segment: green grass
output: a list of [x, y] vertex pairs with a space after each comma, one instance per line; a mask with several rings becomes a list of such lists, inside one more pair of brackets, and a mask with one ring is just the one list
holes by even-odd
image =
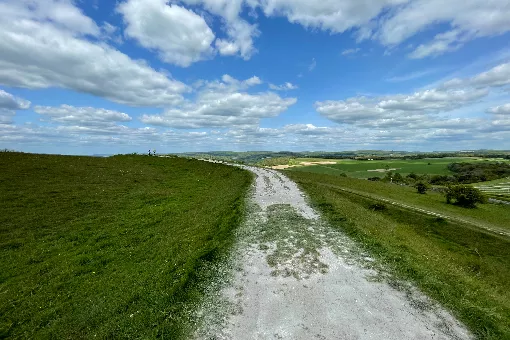
[[384, 177], [385, 173], [381, 172], [367, 171], [370, 170], [391, 168], [398, 169], [393, 171], [404, 176], [410, 173], [436, 175], [445, 175], [454, 174], [447, 169], [447, 165], [453, 162], [474, 162], [485, 161], [484, 159], [474, 158], [465, 158], [458, 157], [454, 158], [421, 159], [417, 160], [376, 160], [372, 161], [350, 160], [333, 160], [338, 164], [324, 165], [317, 165], [291, 168], [290, 171], [302, 171], [316, 173], [336, 175], [344, 173], [351, 177], [357, 178]]
[[174, 321], [188, 300], [198, 297], [193, 289], [194, 269], [227, 250], [232, 241], [232, 231], [243, 216], [245, 195], [251, 182], [251, 174], [238, 168], [186, 159], [139, 156], [121, 156], [102, 158], [0, 153], [0, 337], [49, 339], [122, 338], [175, 338], [184, 335], [182, 327]]
[[[503, 205], [487, 204], [480, 205], [475, 209], [468, 209], [446, 203], [444, 195], [440, 193], [432, 191], [428, 191], [425, 195], [418, 194], [415, 188], [407, 186], [402, 186], [389, 183], [379, 182], [373, 182], [361, 179], [348, 178], [330, 175], [314, 174], [316, 179], [325, 186], [328, 185], [337, 186], [351, 190], [357, 193], [377, 199], [378, 198], [389, 199], [396, 202], [409, 205], [418, 208], [465, 220], [474, 224], [505, 231], [510, 231], [510, 206]], [[287, 175], [292, 176], [299, 174], [306, 176], [306, 172], [285, 171]]]
[[[393, 195], [400, 190], [403, 201], [411, 198], [412, 193], [399, 186], [385, 187], [373, 182], [302, 172], [287, 172], [285, 173], [299, 184], [311, 198], [314, 205], [328, 219], [331, 224], [343, 230], [376, 259], [379, 264], [394, 278], [408, 280], [415, 283], [423, 292], [437, 300], [464, 322], [479, 339], [510, 339], [510, 239], [462, 224], [417, 213], [388, 204], [380, 204], [380, 200], [344, 192], [332, 186], [354, 188], [359, 184], [358, 191], [384, 193], [383, 187]], [[420, 195], [416, 193], [414, 202], [419, 202], [423, 199], [430, 199], [432, 195]], [[495, 210], [491, 212], [502, 214], [503, 210]], [[437, 202], [431, 204], [431, 208], [437, 208]], [[508, 217], [510, 210], [510, 206], [505, 211]], [[373, 185], [376, 189], [368, 189]]]

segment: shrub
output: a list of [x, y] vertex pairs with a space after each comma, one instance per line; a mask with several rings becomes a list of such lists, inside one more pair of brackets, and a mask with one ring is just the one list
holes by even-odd
[[472, 208], [476, 207], [476, 203], [486, 203], [487, 199], [480, 190], [470, 186], [464, 185], [457, 185], [448, 187], [445, 194], [447, 203], [450, 204], [454, 201], [456, 201], [453, 203], [463, 207]]
[[406, 176], [407, 178], [415, 180], [419, 180], [418, 179], [419, 176], [413, 172], [412, 172]]
[[395, 183], [401, 183], [405, 182], [403, 176], [399, 173], [395, 173], [391, 171], [389, 172], [387, 172], [385, 177], [382, 179], [385, 181]]
[[418, 193], [423, 194], [427, 193], [426, 192], [429, 188], [428, 184], [427, 184], [423, 182], [418, 182], [417, 184], [416, 182], [415, 188], [416, 188]]
[[370, 209], [374, 211], [385, 211], [387, 208], [385, 204], [383, 203], [374, 203], [369, 206]]

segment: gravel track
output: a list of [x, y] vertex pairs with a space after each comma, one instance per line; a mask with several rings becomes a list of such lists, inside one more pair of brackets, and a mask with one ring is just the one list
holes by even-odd
[[385, 280], [381, 280], [377, 272], [367, 266], [372, 260], [364, 254], [341, 232], [327, 225], [305, 200], [305, 196], [291, 180], [276, 171], [252, 167], [243, 167], [257, 174], [247, 220], [236, 235], [237, 243], [232, 256], [223, 267], [216, 269], [222, 272], [223, 281], [211, 284], [206, 297], [193, 316], [197, 326], [194, 333], [195, 339], [410, 339], [471, 339], [469, 332], [447, 312], [411, 287], [396, 289]]

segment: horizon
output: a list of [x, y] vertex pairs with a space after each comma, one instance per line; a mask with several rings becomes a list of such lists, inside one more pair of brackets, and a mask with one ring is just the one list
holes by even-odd
[[12, 149], [24, 152], [79, 155], [141, 153], [151, 148], [166, 153], [204, 152], [211, 150], [241, 152], [256, 150], [320, 151], [395, 150], [421, 152], [495, 149], [510, 150], [510, 8], [507, 0], [459, 2], [419, 0], [373, 0], [370, 5], [360, 6], [357, 0], [314, 2], [295, 0], [129, 0], [85, 1], [63, 0], [3, 0], [0, 6], [0, 149]]
[[[462, 150], [443, 150], [423, 151], [415, 150], [411, 151], [399, 150], [369, 149], [347, 150], [336, 150], [332, 151], [318, 150], [306, 150], [302, 151], [280, 150], [276, 151], [264, 150], [251, 150], [243, 151], [221, 150], [198, 151], [168, 152], [159, 152], [155, 149], [150, 151], [157, 151], [156, 155], [176, 155], [199, 154], [228, 153], [268, 153], [281, 154], [290, 153], [298, 154], [313, 153], [323, 153], [327, 154], [332, 153], [366, 153], [370, 152], [393, 153], [425, 154], [432, 154], [465, 153], [475, 153], [479, 152], [486, 153], [496, 153], [500, 152], [505, 153], [510, 153], [510, 149], [484, 149]], [[102, 156], [107, 157], [119, 155], [129, 155], [134, 154], [142, 156], [146, 155], [148, 150], [144, 152], [138, 152], [136, 151], [124, 153], [99, 153], [83, 154], [63, 153], [33, 152], [10, 149], [4, 149], [0, 151], [1, 152], [28, 153], [45, 155], [76, 156]]]

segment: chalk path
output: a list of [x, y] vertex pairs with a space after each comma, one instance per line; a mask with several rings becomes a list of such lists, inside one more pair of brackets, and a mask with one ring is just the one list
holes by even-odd
[[195, 335], [197, 339], [376, 339], [471, 339], [469, 332], [447, 312], [443, 310], [415, 290], [397, 290], [383, 280], [375, 281], [376, 272], [364, 268], [355, 259], [365, 255], [356, 252], [356, 248], [348, 238], [339, 231], [329, 227], [307, 203], [304, 195], [294, 183], [282, 174], [272, 170], [252, 167], [243, 167], [256, 174], [251, 203], [252, 208], [244, 226], [240, 229], [229, 275], [230, 279], [202, 309], [198, 311], [199, 320]]

